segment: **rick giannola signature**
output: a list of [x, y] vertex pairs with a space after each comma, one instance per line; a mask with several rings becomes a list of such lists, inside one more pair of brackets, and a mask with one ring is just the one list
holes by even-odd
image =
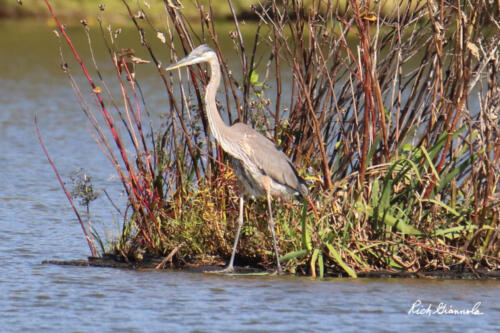
[[472, 307], [468, 308], [457, 308], [451, 305], [441, 302], [437, 306], [431, 303], [425, 304], [420, 300], [416, 300], [411, 306], [408, 312], [408, 315], [421, 315], [425, 316], [442, 315], [483, 315], [484, 313], [480, 311], [481, 302], [476, 302]]

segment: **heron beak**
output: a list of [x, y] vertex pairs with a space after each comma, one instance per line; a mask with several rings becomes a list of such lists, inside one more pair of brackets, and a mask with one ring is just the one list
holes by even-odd
[[168, 71], [173, 70], [178, 68], [194, 64], [204, 61], [204, 60], [203, 56], [202, 56], [190, 54], [189, 55], [183, 58], [177, 62], [165, 68], [167, 72]]

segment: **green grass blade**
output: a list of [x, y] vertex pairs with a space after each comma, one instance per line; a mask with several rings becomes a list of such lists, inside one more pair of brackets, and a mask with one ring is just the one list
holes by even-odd
[[440, 180], [439, 175], [435, 167], [433, 162], [424, 146], [421, 146], [420, 148], [422, 152], [426, 159], [426, 160], [430, 167], [432, 172], [437, 180], [439, 181]]
[[381, 133], [379, 133], [376, 138], [374, 142], [371, 147], [370, 151], [368, 153], [365, 164], [365, 167], [368, 168], [369, 166], [370, 161], [372, 161], [373, 156], [376, 150], [378, 149], [380, 140], [381, 140]]
[[[370, 266], [365, 262], [357, 255], [354, 253], [358, 250], [354, 251], [352, 251], [347, 248], [343, 247], [344, 252], [345, 251], [359, 263], [365, 267], [367, 268]], [[374, 247], [378, 246], [375, 244], [376, 245], [371, 245]], [[363, 251], [358, 251], [361, 252]]]
[[[458, 226], [449, 228], [442, 230], [438, 230], [434, 232], [435, 237], [436, 236], [445, 236], [450, 239], [454, 239], [462, 236], [461, 232], [467, 231], [471, 231], [478, 228], [478, 226], [474, 225], [466, 225], [468, 226], [461, 225], [463, 226]], [[451, 234], [456, 234], [456, 236], [450, 235]]]
[[429, 202], [440, 206], [452, 214], [458, 217], [462, 215], [456, 211], [456, 210], [442, 202], [434, 199], [422, 199], [422, 202]]
[[326, 244], [330, 254], [338, 265], [351, 277], [353, 278], [357, 278], [357, 275], [354, 270], [347, 265], [343, 260], [340, 255], [331, 244], [327, 243]]
[[307, 213], [307, 205], [303, 205], [303, 213], [301, 218], [302, 234], [302, 246], [304, 250], [308, 250], [308, 251], [312, 250], [312, 241], [310, 232], [307, 227], [307, 221], [306, 223]]
[[458, 166], [456, 167], [444, 176], [439, 183], [438, 186], [435, 191], [438, 193], [447, 185], [451, 182], [451, 180], [457, 176], [458, 174], [462, 174], [465, 170], [466, 168], [470, 166], [473, 161], [477, 159], [477, 156], [472, 156], [474, 157], [469, 158]]
[[[418, 235], [422, 234], [420, 231], [409, 225], [402, 220], [396, 218], [390, 214], [389, 214], [388, 210], [385, 212], [378, 212], [378, 216], [375, 217], [384, 224], [394, 227], [398, 230], [405, 234]], [[369, 217], [374, 217], [374, 213], [373, 208], [368, 206], [362, 205], [357, 205], [357, 209], [358, 208]]]
[[399, 219], [390, 214], [388, 213], [390, 212], [386, 212], [380, 216], [378, 217], [381, 218], [383, 223], [392, 227], [394, 227], [401, 232], [405, 234], [418, 235], [422, 234], [421, 233], [421, 232], [410, 225], [406, 223], [401, 219]]
[[[444, 131], [440, 136], [439, 138], [431, 148], [427, 150], [429, 154], [430, 159], [433, 160], [445, 145], [447, 140], [448, 135], [448, 131]], [[463, 132], [466, 127], [467, 126], [462, 126], [462, 127], [456, 130], [452, 135], [451, 139], [453, 140], [462, 132]]]
[[280, 257], [280, 261], [282, 261], [284, 262], [292, 259], [301, 258], [308, 254], [309, 251], [307, 249], [303, 249], [301, 250], [295, 251], [288, 253], [285, 255]]
[[320, 252], [318, 256], [318, 263], [320, 274], [320, 278], [324, 278], [324, 263], [323, 254]]

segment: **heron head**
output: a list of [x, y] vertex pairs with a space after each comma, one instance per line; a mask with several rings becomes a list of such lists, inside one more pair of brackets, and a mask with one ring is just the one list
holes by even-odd
[[209, 61], [212, 57], [216, 57], [216, 53], [210, 47], [205, 44], [202, 44], [191, 51], [191, 53], [177, 62], [171, 65], [166, 68], [167, 71], [194, 64], [205, 62]]

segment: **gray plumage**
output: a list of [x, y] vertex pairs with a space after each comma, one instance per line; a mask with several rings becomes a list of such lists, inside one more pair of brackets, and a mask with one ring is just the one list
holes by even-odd
[[[208, 120], [211, 132], [226, 153], [230, 155], [234, 171], [241, 184], [245, 194], [255, 197], [266, 197], [268, 205], [269, 225], [273, 236], [274, 248], [276, 255], [278, 274], [281, 270], [271, 206], [271, 194], [290, 196], [296, 194], [306, 196], [308, 192], [305, 182], [298, 174], [291, 161], [283, 152], [277, 149], [273, 142], [246, 124], [240, 123], [229, 126], [225, 124], [217, 110], [215, 98], [220, 81], [220, 66], [216, 53], [206, 45], [201, 45], [192, 51], [189, 55], [166, 68], [168, 70], [203, 62], [209, 63], [211, 70], [211, 76], [205, 92], [205, 100]], [[240, 195], [240, 207], [238, 222], [238, 228], [229, 265], [224, 271], [229, 272], [233, 271], [234, 259], [243, 220], [244, 195]]]
[[[228, 152], [232, 157], [232, 162], [236, 174], [245, 187], [245, 191], [252, 196], [259, 197], [266, 196], [266, 190], [263, 185], [259, 180], [259, 177], [269, 177], [271, 181], [270, 189], [272, 194], [290, 196], [296, 194], [307, 195], [308, 191], [304, 181], [298, 175], [290, 159], [281, 151], [277, 149], [274, 143], [246, 124], [241, 123], [237, 123], [230, 128], [240, 135], [238, 143], [244, 152], [244, 156], [239, 158]], [[247, 175], [243, 176], [244, 171]]]

